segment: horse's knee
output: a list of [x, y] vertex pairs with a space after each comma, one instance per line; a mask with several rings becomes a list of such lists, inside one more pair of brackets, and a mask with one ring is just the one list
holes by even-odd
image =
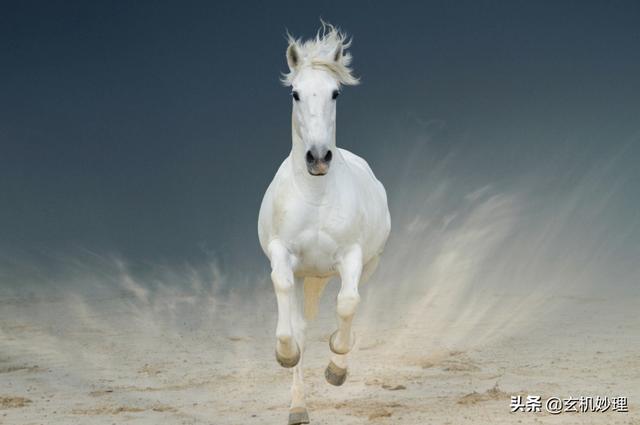
[[339, 316], [344, 318], [353, 316], [360, 301], [360, 295], [356, 292], [349, 292], [345, 293], [341, 291], [338, 296], [337, 301], [337, 312]]
[[286, 248], [282, 244], [277, 241], [273, 241], [269, 246], [271, 257], [271, 277], [276, 293], [287, 294], [293, 289], [294, 283], [292, 270], [290, 260], [290, 256]]
[[285, 294], [290, 293], [293, 288], [293, 279], [290, 273], [282, 270], [278, 268], [274, 268], [271, 273], [271, 277], [276, 293]]

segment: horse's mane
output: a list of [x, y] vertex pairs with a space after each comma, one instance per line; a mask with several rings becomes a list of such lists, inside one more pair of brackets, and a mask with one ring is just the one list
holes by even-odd
[[[339, 29], [328, 23], [321, 21], [322, 25], [318, 31], [315, 38], [304, 41], [298, 38], [297, 39], [287, 32], [287, 36], [289, 47], [294, 46], [299, 56], [300, 63], [295, 69], [283, 75], [281, 81], [286, 86], [291, 86], [293, 80], [297, 71], [305, 67], [309, 67], [323, 69], [329, 72], [343, 85], [355, 85], [359, 83], [359, 79], [352, 75], [352, 71], [349, 67], [352, 59], [351, 54], [345, 50], [351, 45], [351, 40]], [[336, 61], [332, 56], [341, 45], [342, 50], [342, 54]]]

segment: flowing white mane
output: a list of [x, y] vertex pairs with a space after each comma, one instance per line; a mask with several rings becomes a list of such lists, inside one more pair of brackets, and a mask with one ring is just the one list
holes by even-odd
[[360, 80], [352, 75], [352, 71], [349, 67], [352, 59], [351, 54], [345, 50], [351, 45], [351, 39], [347, 39], [346, 35], [333, 25], [322, 21], [322, 26], [318, 31], [315, 38], [304, 41], [295, 38], [287, 32], [288, 44], [287, 55], [296, 55], [297, 63], [291, 69], [289, 73], [283, 74], [281, 81], [286, 86], [291, 86], [297, 72], [305, 67], [323, 69], [329, 72], [343, 85], [356, 85]]

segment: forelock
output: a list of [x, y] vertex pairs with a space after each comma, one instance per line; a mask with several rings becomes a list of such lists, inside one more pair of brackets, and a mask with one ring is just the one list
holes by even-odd
[[[318, 31], [315, 38], [304, 41], [294, 38], [291, 34], [287, 33], [287, 37], [289, 46], [294, 46], [298, 54], [298, 58], [299, 62], [295, 69], [283, 75], [281, 82], [286, 86], [291, 86], [294, 78], [299, 71], [305, 67], [327, 70], [340, 84], [347, 85], [355, 85], [359, 83], [359, 79], [352, 74], [352, 70], [349, 66], [352, 59], [351, 54], [345, 50], [351, 45], [351, 41], [344, 33], [334, 26], [326, 22], [322, 21], [322, 26]], [[335, 60], [332, 55], [341, 46], [342, 55]]]

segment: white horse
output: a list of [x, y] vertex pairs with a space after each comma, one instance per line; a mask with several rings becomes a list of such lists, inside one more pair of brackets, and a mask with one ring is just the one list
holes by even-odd
[[348, 66], [352, 57], [345, 51], [350, 45], [343, 34], [330, 24], [324, 24], [316, 37], [303, 43], [290, 37], [286, 55], [290, 73], [283, 76], [283, 84], [292, 87], [292, 150], [278, 170], [263, 198], [258, 219], [258, 231], [261, 246], [271, 263], [271, 275], [277, 299], [276, 360], [284, 367], [293, 368], [292, 398], [289, 419], [289, 425], [309, 423], [305, 402], [301, 359], [304, 349], [304, 319], [302, 314], [301, 295], [304, 285], [304, 316], [309, 320], [316, 314], [318, 300], [326, 283], [334, 276], [340, 275], [341, 288], [337, 297], [337, 331], [332, 334], [329, 343], [333, 355], [325, 373], [326, 380], [333, 385], [340, 385], [345, 381], [347, 372], [346, 356], [354, 342], [351, 325], [360, 297], [357, 287], [374, 272], [390, 231], [390, 220], [385, 189], [376, 178], [365, 160], [350, 152], [335, 146], [336, 101], [342, 85], [354, 85], [358, 83]]

